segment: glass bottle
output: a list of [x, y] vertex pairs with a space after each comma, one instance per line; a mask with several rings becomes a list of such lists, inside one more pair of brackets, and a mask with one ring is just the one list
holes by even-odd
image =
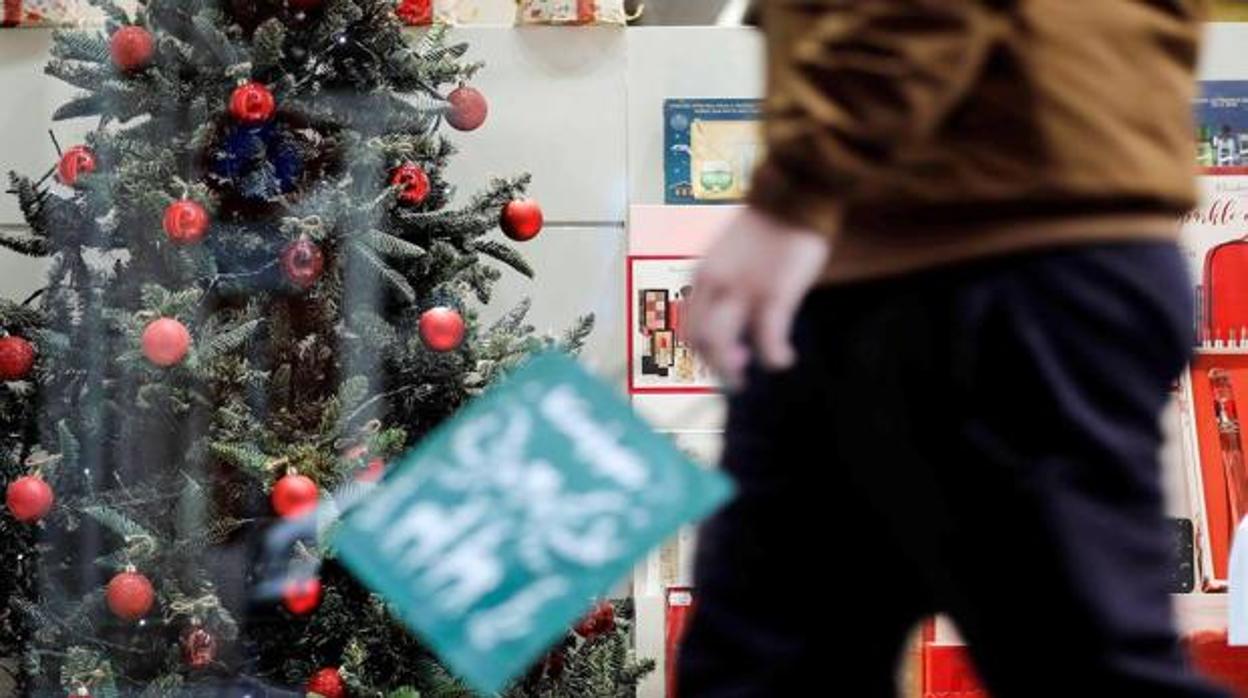
[[1248, 511], [1248, 466], [1245, 462], [1233, 385], [1229, 374], [1225, 369], [1213, 368], [1208, 373], [1214, 400], [1214, 414], [1217, 425], [1222, 462], [1227, 486], [1232, 532]]

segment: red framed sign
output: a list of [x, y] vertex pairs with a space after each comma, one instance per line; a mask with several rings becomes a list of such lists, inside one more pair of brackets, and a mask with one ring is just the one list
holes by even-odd
[[686, 331], [687, 303], [693, 291], [693, 278], [700, 258], [692, 256], [629, 256], [626, 275], [628, 319], [627, 345], [629, 372], [629, 392], [635, 394], [658, 393], [716, 393], [719, 389], [710, 369], [693, 350]]

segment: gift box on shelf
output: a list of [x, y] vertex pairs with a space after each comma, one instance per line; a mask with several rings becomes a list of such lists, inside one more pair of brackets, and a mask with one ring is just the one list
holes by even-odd
[[615, 25], [622, 26], [638, 16], [629, 14], [625, 7], [625, 0], [518, 0], [517, 24], [560, 25]]
[[[104, 14], [85, 0], [4, 0], [3, 26], [83, 26], [104, 23]], [[117, 4], [124, 9], [133, 10], [135, 5], [134, 0], [118, 0]]]
[[446, 24], [453, 25], [478, 21], [483, 9], [471, 0], [396, 0], [395, 10], [398, 17], [409, 26], [429, 26], [433, 24]]

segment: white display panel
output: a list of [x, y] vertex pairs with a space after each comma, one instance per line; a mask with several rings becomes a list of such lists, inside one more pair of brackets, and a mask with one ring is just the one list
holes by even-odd
[[582, 358], [599, 375], [623, 387], [626, 371], [623, 351], [625, 322], [622, 317], [623, 277], [617, 271], [624, 267], [625, 244], [623, 227], [616, 226], [595, 228], [569, 227], [549, 227], [533, 241], [516, 245], [535, 271], [535, 278], [531, 280], [509, 269], [503, 269], [503, 277], [495, 287], [494, 300], [481, 311], [481, 318], [488, 322], [499, 317], [526, 295], [533, 300], [528, 320], [538, 331], [559, 334], [571, 325], [577, 316], [589, 313], [595, 314], [595, 329], [588, 339]]
[[534, 179], [529, 193], [541, 202], [548, 221], [598, 225], [623, 222], [626, 213], [625, 142], [627, 99], [624, 86], [627, 62], [625, 32], [613, 27], [570, 28], [546, 27], [504, 28], [496, 27], [462, 27], [452, 35], [472, 45], [467, 57], [487, 63], [473, 83], [490, 99], [490, 115], [485, 126], [470, 134], [452, 133], [451, 138], [461, 151], [450, 161], [447, 174], [452, 182], [462, 183], [460, 196], [471, 196], [473, 182], [484, 183], [491, 177], [530, 172]]

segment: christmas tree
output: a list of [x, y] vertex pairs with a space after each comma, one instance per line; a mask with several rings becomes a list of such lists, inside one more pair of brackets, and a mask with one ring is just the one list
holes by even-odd
[[[56, 32], [48, 73], [82, 90], [54, 118], [90, 118], [96, 125], [83, 143], [60, 149], [54, 168], [41, 179], [11, 176], [30, 232], [0, 234], [0, 246], [50, 262], [46, 287], [23, 303], [0, 301], [0, 480], [7, 498], [0, 524], [0, 670], [15, 677], [18, 694], [117, 696], [215, 695], [471, 696], [391, 615], [385, 603], [345, 575], [327, 541], [336, 514], [376, 487], [387, 465], [531, 351], [552, 346], [576, 351], [593, 322], [584, 317], [559, 338], [539, 336], [525, 322], [527, 301], [485, 327], [476, 313], [503, 273], [532, 274], [513, 242], [539, 234], [542, 211], [524, 195], [528, 177], [493, 181], [460, 209], [442, 172], [454, 151], [443, 130], [473, 131], [487, 119], [486, 98], [468, 84], [479, 69], [440, 27], [415, 35], [396, 19], [394, 0], [147, 0], [132, 14], [109, 0], [92, 0], [110, 18], [103, 32]], [[514, 696], [627, 696], [650, 667], [628, 656], [628, 604], [600, 606], [507, 694]]]

